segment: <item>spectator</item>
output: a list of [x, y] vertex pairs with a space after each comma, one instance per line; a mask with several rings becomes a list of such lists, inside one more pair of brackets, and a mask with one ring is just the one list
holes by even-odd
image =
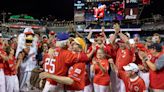
[[164, 78], [163, 80], [164, 74], [164, 55], [162, 51], [162, 47], [159, 43], [155, 43], [153, 44], [148, 48], [150, 48], [150, 52], [153, 56], [151, 60], [146, 54], [141, 54], [140, 52], [140, 58], [141, 58], [143, 62], [145, 62], [148, 67], [150, 70], [150, 86], [153, 91], [154, 92], [163, 92], [164, 90]]
[[156, 43], [163, 45], [163, 43], [162, 43], [160, 35], [158, 33], [154, 33], [152, 39], [153, 42]]

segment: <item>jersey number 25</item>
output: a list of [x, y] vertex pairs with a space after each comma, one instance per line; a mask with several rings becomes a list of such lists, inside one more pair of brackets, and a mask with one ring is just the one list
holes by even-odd
[[45, 72], [54, 73], [55, 71], [55, 66], [54, 62], [57, 60], [54, 59], [46, 58], [45, 68]]

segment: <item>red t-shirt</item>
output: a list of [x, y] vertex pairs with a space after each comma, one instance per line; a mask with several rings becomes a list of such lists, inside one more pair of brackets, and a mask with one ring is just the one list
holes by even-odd
[[108, 72], [109, 68], [109, 64], [107, 59], [102, 59], [104, 60], [100, 60], [96, 61], [101, 63], [100, 64], [106, 69], [106, 73], [105, 71], [104, 75], [102, 71], [96, 63], [95, 67], [95, 75], [93, 81], [95, 83], [99, 85], [108, 86], [110, 81], [110, 78]]
[[[160, 69], [162, 70], [152, 71], [150, 68], [150, 87], [154, 89], [164, 89], [164, 68]], [[152, 62], [153, 63], [157, 62], [155, 61], [164, 53], [159, 53], [161, 54], [156, 57], [152, 57], [151, 63]]]
[[4, 68], [4, 74], [7, 75], [15, 75], [16, 72], [15, 67], [15, 57], [13, 55], [12, 59], [10, 59], [7, 61], [5, 61]]
[[[3, 59], [0, 57], [0, 69], [3, 69], [4, 67]], [[6, 55], [6, 52], [2, 49], [0, 49], [0, 53], [4, 55]]]
[[[49, 55], [47, 54], [45, 55], [43, 61], [44, 59], [44, 67], [43, 65], [45, 72], [47, 72], [53, 74], [62, 76], [66, 76], [67, 72], [69, 67], [78, 62], [87, 62], [88, 60], [88, 58], [86, 54], [82, 52], [78, 54], [77, 53], [73, 53], [70, 51], [58, 48], [56, 48], [55, 51], [54, 56], [53, 58], [49, 58]], [[50, 84], [56, 85], [57, 84], [54, 80], [50, 79], [46, 79], [50, 82]]]
[[67, 90], [73, 90], [78, 91], [79, 90], [83, 90], [85, 86], [85, 63], [77, 63], [75, 64], [71, 67], [70, 68], [68, 72], [68, 77], [72, 78], [74, 81], [75, 82], [71, 85], [68, 85], [66, 86]]
[[129, 76], [128, 78], [125, 71], [120, 70], [118, 74], [118, 75], [124, 82], [126, 88], [126, 92], [142, 92], [147, 89], [146, 88], [144, 81], [143, 80], [143, 79], [138, 76], [135, 80], [131, 81], [133, 80], [130, 80]]
[[118, 68], [119, 69], [123, 69], [123, 66], [125, 66], [130, 63], [132, 62], [134, 54], [131, 50], [126, 48], [127, 49], [123, 50], [119, 48], [117, 52], [116, 61], [116, 65]]

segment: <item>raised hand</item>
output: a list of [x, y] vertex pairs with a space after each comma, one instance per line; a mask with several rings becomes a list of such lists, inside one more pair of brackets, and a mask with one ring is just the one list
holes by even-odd
[[113, 25], [114, 30], [115, 28], [115, 32], [117, 35], [120, 31], [120, 25], [117, 23]]

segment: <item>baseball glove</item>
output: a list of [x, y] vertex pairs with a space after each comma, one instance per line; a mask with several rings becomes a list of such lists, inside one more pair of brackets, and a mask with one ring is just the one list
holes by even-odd
[[33, 69], [31, 74], [30, 83], [33, 87], [35, 87], [39, 89], [43, 89], [45, 84], [46, 80], [43, 80], [39, 78], [39, 74], [44, 71], [42, 70], [44, 69], [38, 68], [34, 68], [36, 69]]

